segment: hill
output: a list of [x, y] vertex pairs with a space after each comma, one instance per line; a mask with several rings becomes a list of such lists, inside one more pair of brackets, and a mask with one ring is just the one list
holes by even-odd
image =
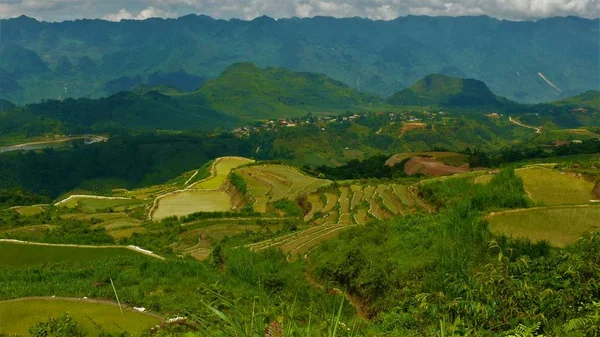
[[431, 74], [418, 81], [410, 88], [399, 91], [388, 98], [386, 102], [393, 105], [418, 106], [429, 106], [431, 105], [450, 108], [455, 107], [469, 108], [474, 107], [507, 108], [515, 104], [506, 99], [494, 95], [484, 82], [473, 79], [466, 79], [437, 74]]
[[600, 91], [596, 90], [590, 90], [578, 95], [557, 101], [551, 102], [551, 104], [563, 106], [561, 105], [567, 105], [581, 107], [589, 107], [600, 111]]
[[208, 82], [199, 90], [208, 100], [216, 110], [245, 119], [258, 119], [296, 117], [303, 115], [312, 110], [325, 109], [353, 109], [360, 105], [378, 101], [377, 97], [373, 95], [362, 94], [342, 83], [334, 80], [322, 74], [303, 72], [296, 72], [283, 68], [269, 67], [262, 69], [251, 63], [238, 63], [229, 67], [217, 78]]
[[[175, 19], [124, 20], [118, 23], [99, 20], [82, 20], [59, 22], [40, 22], [28, 17], [1, 20], [2, 33], [1, 48], [14, 57], [0, 57], [0, 70], [10, 74], [11, 90], [0, 90], [0, 96], [20, 104], [62, 97], [100, 97], [121, 90], [129, 90], [141, 83], [174, 85], [187, 90], [194, 90], [207, 78], [215, 78], [231, 64], [249, 61], [262, 66], [284, 67], [297, 71], [319, 72], [360, 91], [386, 96], [408, 87], [426, 75], [433, 73], [479, 79], [486, 82], [494, 93], [512, 100], [529, 103], [555, 100], [596, 88], [600, 80], [599, 62], [599, 21], [573, 17], [561, 17], [532, 21], [517, 22], [484, 17], [441, 17], [409, 16], [387, 21], [376, 21], [359, 18], [338, 19], [327, 17], [278, 19], [263, 17], [249, 21], [237, 20], [218, 20], [205, 16], [189, 15]], [[542, 74], [563, 91], [550, 87], [538, 73]]]
[[62, 124], [66, 131], [73, 132], [89, 132], [93, 129], [106, 130], [123, 128], [134, 129], [197, 129], [210, 130], [220, 127], [229, 127], [235, 124], [236, 119], [213, 110], [205, 99], [198, 95], [182, 104], [177, 98], [154, 90], [144, 92], [144, 88], [140, 88], [135, 92], [121, 92], [104, 98], [96, 99], [85, 98], [60, 100], [49, 100], [42, 103], [27, 105], [23, 107], [14, 108], [3, 116], [5, 132], [17, 132], [25, 127], [26, 122], [36, 126], [28, 132], [35, 134], [37, 132], [50, 132], [58, 124]]

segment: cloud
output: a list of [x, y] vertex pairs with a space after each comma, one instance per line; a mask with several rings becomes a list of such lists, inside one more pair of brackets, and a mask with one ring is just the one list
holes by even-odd
[[360, 16], [373, 19], [388, 20], [411, 14], [436, 16], [487, 15], [501, 19], [518, 20], [533, 20], [547, 17], [572, 15], [590, 18], [600, 17], [600, 0], [594, 0], [147, 0], [125, 1], [71, 0], [0, 0], [0, 18], [13, 17], [24, 14], [50, 21], [81, 18], [104, 18], [114, 21], [125, 19], [143, 19], [151, 17], [161, 17], [165, 18], [192, 13], [203, 14], [225, 19], [233, 18], [250, 19], [263, 15], [279, 18], [296, 16], [303, 17], [323, 16], [344, 17]]
[[117, 13], [113, 14], [108, 14], [104, 16], [104, 19], [110, 21], [132, 20], [141, 20], [158, 17], [163, 18], [172, 18], [177, 16], [176, 13], [164, 10], [158, 9], [151, 6], [141, 11], [136, 15], [134, 15], [125, 9], [124, 8], [120, 9]]

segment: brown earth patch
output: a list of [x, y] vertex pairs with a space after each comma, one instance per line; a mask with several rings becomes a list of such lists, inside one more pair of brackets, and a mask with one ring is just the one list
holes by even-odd
[[438, 161], [432, 157], [427, 157], [415, 156], [408, 161], [405, 165], [404, 172], [408, 175], [414, 175], [419, 173], [430, 176], [440, 176], [461, 173], [469, 172], [470, 170], [468, 163], [459, 167], [450, 166]]
[[403, 123], [402, 126], [401, 132], [399, 136], [400, 137], [402, 137], [406, 132], [417, 129], [424, 129], [428, 126], [427, 125], [426, 123], [413, 122], [411, 123]]

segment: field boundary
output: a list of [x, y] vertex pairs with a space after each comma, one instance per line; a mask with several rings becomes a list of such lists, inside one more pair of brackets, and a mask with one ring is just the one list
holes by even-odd
[[19, 240], [13, 239], [0, 239], [0, 242], [14, 243], [18, 244], [37, 245], [41, 246], [60, 247], [86, 248], [119, 248], [131, 250], [148, 256], [162, 260], [165, 260], [165, 258], [154, 253], [154, 252], [132, 245], [123, 246], [121, 245], [88, 245], [66, 244], [60, 244], [46, 243], [26, 241]]

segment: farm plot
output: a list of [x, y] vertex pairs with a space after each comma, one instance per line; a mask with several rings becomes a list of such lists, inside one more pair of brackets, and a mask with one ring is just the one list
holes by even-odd
[[402, 214], [402, 207], [400, 201], [395, 194], [392, 186], [387, 186], [384, 190], [379, 193], [379, 195], [385, 208], [394, 214]]
[[404, 205], [408, 206], [412, 206], [416, 203], [412, 195], [404, 185], [399, 185], [395, 184], [391, 186], [393, 190], [396, 195], [401, 201]]
[[102, 259], [118, 256], [139, 256], [139, 253], [124, 247], [87, 247], [64, 246], [37, 244], [32, 244], [0, 241], [0, 266], [20, 266], [51, 262], [64, 261], [86, 261]]
[[43, 212], [43, 208], [44, 207], [35, 205], [33, 206], [24, 206], [14, 207], [12, 208], [13, 210], [21, 215], [26, 216], [31, 216], [39, 214]]
[[311, 205], [311, 209], [307, 215], [304, 218], [305, 222], [310, 220], [314, 217], [315, 213], [320, 212], [323, 208], [324, 206], [322, 201], [321, 200], [320, 195], [316, 194], [312, 194], [308, 196], [308, 200]]
[[239, 172], [245, 177], [250, 177], [265, 186], [261, 188], [249, 183], [249, 188], [253, 196], [264, 195], [264, 191], [268, 189], [270, 201], [274, 201], [286, 198], [292, 199], [301, 194], [310, 194], [316, 191], [317, 189], [330, 183], [331, 181], [314, 178], [301, 173], [293, 167], [282, 165], [256, 165], [240, 169]]
[[189, 188], [196, 189], [200, 189], [213, 190], [218, 189], [222, 186], [230, 172], [235, 168], [255, 161], [247, 158], [239, 157], [222, 157], [217, 159], [216, 159], [211, 170], [211, 177], [205, 179], [195, 183], [189, 186]]
[[563, 206], [559, 207], [537, 208], [503, 212], [491, 215], [488, 219], [490, 228], [493, 232], [504, 234], [508, 236], [529, 238], [532, 241], [547, 240], [551, 245], [558, 246], [563, 246], [575, 242], [584, 232], [598, 229], [600, 225], [600, 207], [596, 206]]
[[350, 213], [350, 198], [349, 194], [350, 192], [350, 188], [346, 186], [342, 186], [344, 187], [340, 187], [340, 195], [338, 201], [340, 215], [339, 213], [338, 223], [343, 224], [347, 224], [351, 223]]
[[352, 197], [351, 202], [350, 209], [353, 210], [361, 203], [363, 194], [363, 190], [362, 186], [356, 185], [351, 185], [350, 187], [352, 191]]
[[522, 178], [525, 189], [530, 198], [536, 202], [540, 202], [547, 206], [569, 204], [580, 204], [589, 203], [592, 198], [591, 194], [594, 184], [584, 180], [564, 174], [556, 170], [542, 167], [530, 167], [516, 170], [516, 173]]
[[79, 208], [82, 212], [89, 213], [94, 213], [99, 210], [108, 209], [116, 209], [117, 211], [125, 209], [127, 207], [140, 205], [147, 202], [143, 200], [123, 198], [117, 198], [93, 196], [72, 196], [56, 204], [69, 208]]
[[228, 211], [232, 208], [230, 197], [227, 193], [219, 191], [193, 190], [185, 190], [160, 197], [156, 202], [156, 209], [152, 212], [151, 216], [153, 220], [160, 220], [172, 216], [183, 216], [198, 212], [207, 212]]
[[163, 320], [156, 316], [139, 312], [129, 308], [123, 308], [122, 314], [117, 304], [103, 301], [84, 300], [65, 298], [25, 298], [16, 300], [0, 301], [0, 335], [27, 335], [30, 327], [51, 317], [56, 318], [64, 312], [68, 312], [77, 321], [88, 336], [98, 336], [104, 331], [114, 334], [126, 332], [138, 334], [144, 330], [157, 325]]
[[366, 224], [370, 219], [369, 215], [367, 214], [367, 210], [363, 208], [360, 208], [354, 215], [354, 220], [358, 225]]

